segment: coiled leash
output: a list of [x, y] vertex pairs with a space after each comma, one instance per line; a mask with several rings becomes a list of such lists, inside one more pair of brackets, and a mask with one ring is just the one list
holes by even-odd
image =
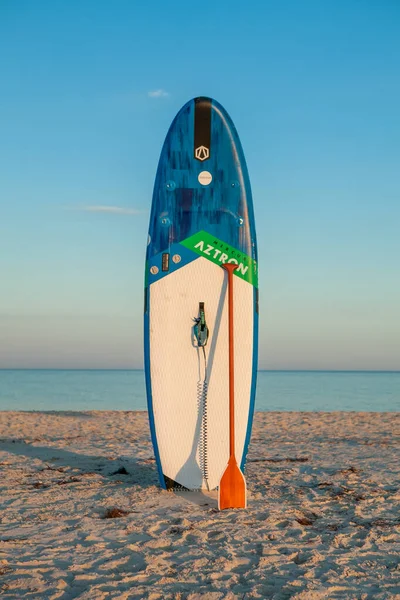
[[208, 464], [207, 441], [207, 393], [208, 389], [207, 372], [207, 360], [205, 348], [206, 347], [209, 335], [209, 330], [206, 323], [205, 315], [204, 302], [199, 302], [199, 316], [194, 318], [195, 324], [193, 328], [195, 338], [197, 342], [197, 347], [202, 348], [204, 360], [204, 378], [202, 381], [201, 376], [197, 383], [197, 388], [198, 406], [202, 413], [202, 432], [199, 445], [201, 466], [203, 477], [206, 482], [207, 488], [209, 491], [208, 476]]

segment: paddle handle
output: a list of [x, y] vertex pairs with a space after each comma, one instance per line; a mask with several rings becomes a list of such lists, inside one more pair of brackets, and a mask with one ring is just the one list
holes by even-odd
[[235, 433], [234, 384], [234, 320], [233, 289], [233, 271], [238, 268], [238, 265], [233, 263], [224, 263], [223, 268], [227, 271], [228, 277], [228, 324], [229, 346], [229, 449], [230, 457], [234, 457], [235, 453]]

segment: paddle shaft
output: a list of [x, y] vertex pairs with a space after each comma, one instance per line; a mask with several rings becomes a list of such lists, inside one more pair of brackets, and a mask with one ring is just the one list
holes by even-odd
[[247, 504], [246, 487], [246, 482], [244, 476], [237, 463], [235, 455], [235, 417], [234, 394], [234, 312], [233, 289], [233, 271], [239, 266], [235, 264], [230, 263], [222, 265], [228, 274], [228, 313], [229, 365], [229, 452], [230, 454], [228, 464], [220, 480], [218, 495], [218, 505], [221, 510], [228, 508], [246, 508]]
[[233, 290], [233, 271], [239, 266], [236, 264], [228, 263], [223, 265], [228, 275], [228, 313], [229, 347], [229, 430], [230, 434], [229, 441], [229, 453], [232, 458], [235, 454], [235, 431], [234, 398], [234, 323]]

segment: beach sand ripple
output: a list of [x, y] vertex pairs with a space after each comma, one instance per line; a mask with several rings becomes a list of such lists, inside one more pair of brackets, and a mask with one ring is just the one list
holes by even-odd
[[330, 599], [400, 599], [400, 413], [256, 413], [246, 472], [249, 495], [248, 510], [218, 512], [216, 492], [167, 492], [159, 488], [146, 412], [94, 411], [89, 412], [0, 412], [0, 597], [5, 599], [36, 598], [45, 600], [160, 599], [188, 600], [285, 599], [309, 600]]

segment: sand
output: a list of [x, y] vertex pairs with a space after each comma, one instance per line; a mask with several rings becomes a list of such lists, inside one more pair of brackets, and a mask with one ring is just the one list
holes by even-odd
[[248, 510], [218, 512], [216, 493], [183, 492], [178, 494], [159, 489], [146, 412], [0, 412], [0, 598], [19, 598], [103, 600], [107, 598], [205, 600], [265, 598], [314, 600], [322, 598], [379, 599], [400, 597], [400, 462], [399, 457], [400, 413], [256, 413], [246, 473], [249, 493]]

